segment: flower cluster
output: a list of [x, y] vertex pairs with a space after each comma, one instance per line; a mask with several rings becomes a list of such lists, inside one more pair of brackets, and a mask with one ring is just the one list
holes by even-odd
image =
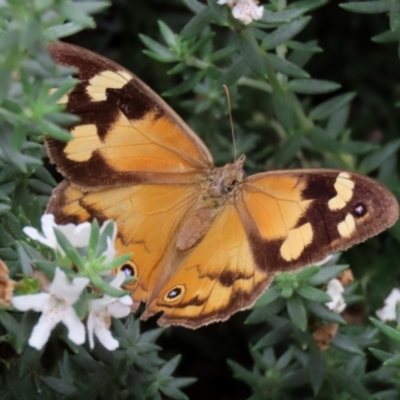
[[233, 17], [237, 19], [246, 25], [250, 24], [253, 21], [261, 19], [263, 15], [264, 11], [264, 6], [258, 6], [258, 1], [254, 0], [218, 0], [218, 4], [222, 5], [226, 4], [232, 9], [232, 13]]
[[[22, 311], [33, 310], [42, 313], [32, 332], [28, 342], [31, 347], [41, 350], [48, 340], [51, 332], [59, 322], [63, 323], [67, 327], [69, 340], [79, 345], [85, 343], [85, 327], [75, 308], [79, 300], [85, 300], [86, 308], [86, 328], [88, 335], [90, 348], [94, 348], [94, 335], [98, 338], [101, 344], [109, 350], [115, 350], [119, 345], [118, 341], [112, 337], [110, 330], [111, 317], [120, 318], [127, 316], [131, 309], [132, 300], [128, 293], [120, 289], [125, 279], [125, 274], [121, 271], [109, 282], [105, 281], [110, 275], [111, 270], [124, 261], [128, 256], [115, 258], [114, 242], [116, 235], [116, 225], [110, 221], [105, 222], [99, 230], [97, 223], [90, 223], [59, 225], [55, 224], [53, 215], [47, 214], [42, 217], [42, 235], [33, 227], [24, 227], [24, 232], [31, 238], [55, 250], [57, 259], [64, 267], [56, 266], [54, 270], [54, 277], [48, 288], [39, 293], [16, 296], [12, 297], [12, 305], [18, 310]], [[95, 293], [104, 293], [101, 296], [90, 294], [85, 290], [90, 286], [96, 287]], [[74, 258], [74, 267], [78, 269], [77, 274], [67, 262], [68, 256]], [[99, 279], [101, 273], [106, 273], [105, 280]], [[106, 293], [110, 291], [113, 295]]]

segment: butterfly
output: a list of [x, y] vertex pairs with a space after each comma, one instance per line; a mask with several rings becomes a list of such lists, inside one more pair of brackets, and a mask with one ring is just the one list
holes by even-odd
[[142, 303], [146, 304], [141, 320], [160, 313], [159, 325], [180, 325], [193, 328], [229, 318], [233, 313], [250, 307], [269, 285], [277, 273], [294, 270], [320, 261], [329, 255], [359, 243], [393, 225], [398, 218], [399, 208], [395, 196], [378, 182], [354, 172], [326, 169], [279, 170], [260, 173], [244, 178], [244, 156], [222, 167], [215, 167], [211, 154], [203, 142], [165, 102], [133, 74], [114, 62], [88, 50], [65, 43], [57, 43], [49, 46], [50, 54], [58, 64], [77, 68], [78, 85], [60, 100], [67, 112], [80, 116], [80, 121], [69, 127], [73, 140], [64, 143], [50, 138], [46, 140], [48, 155], [65, 179], [55, 188], [46, 211], [55, 215], [57, 223], [115, 220], [118, 227], [116, 246], [118, 253], [133, 253], [131, 260], [119, 268], [137, 279], [126, 287], [131, 290], [135, 310]]

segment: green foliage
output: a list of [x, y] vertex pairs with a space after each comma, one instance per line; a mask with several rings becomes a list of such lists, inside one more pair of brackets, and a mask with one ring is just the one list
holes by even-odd
[[[65, 127], [77, 119], [65, 113], [57, 101], [75, 85], [70, 70], [56, 66], [47, 53], [46, 43], [78, 33], [71, 41], [118, 60], [156, 88], [204, 139], [218, 164], [232, 162], [233, 155], [227, 102], [222, 84], [229, 87], [238, 155], [245, 153], [247, 173], [276, 168], [324, 167], [348, 169], [375, 176], [400, 197], [398, 161], [400, 120], [394, 105], [398, 99], [399, 63], [395, 50], [374, 43], [399, 43], [399, 2], [378, 1], [348, 2], [338, 6], [325, 0], [275, 1], [266, 2], [263, 18], [246, 25], [234, 18], [230, 8], [213, 0], [158, 1], [114, 2], [110, 9], [104, 1], [38, 0], [3, 0], [0, 7], [0, 256], [6, 263], [14, 280], [25, 274], [18, 294], [36, 293], [40, 286], [33, 274], [34, 266], [47, 274], [56, 267], [50, 250], [28, 240], [21, 230], [26, 225], [37, 227], [55, 183], [54, 171], [46, 164], [43, 135], [67, 141], [70, 136]], [[240, 317], [195, 332], [172, 328], [165, 334], [150, 323], [141, 325], [133, 318], [113, 321], [112, 332], [121, 346], [111, 353], [98, 344], [93, 351], [69, 341], [64, 327], [58, 325], [45, 349], [37, 352], [26, 344], [37, 319], [37, 313], [30, 311], [22, 314], [6, 309], [0, 311], [0, 398], [125, 399], [188, 398], [180, 390], [195, 381], [191, 378], [173, 378], [177, 375], [198, 375], [201, 381], [186, 390], [192, 399], [215, 398], [248, 399], [399, 399], [399, 330], [372, 318], [371, 324], [364, 316], [374, 314], [391, 288], [399, 284], [398, 255], [400, 228], [398, 223], [393, 229], [343, 255], [346, 265], [338, 263], [337, 257], [329, 266], [311, 267], [295, 274], [282, 273], [253, 307], [244, 324]], [[340, 274], [348, 265], [355, 271], [356, 279], [343, 293], [350, 310], [343, 316], [325, 307], [330, 300], [325, 290], [328, 281]], [[60, 234], [58, 242], [80, 272], [88, 259], [93, 267], [87, 274], [96, 286], [101, 239], [95, 229], [91, 241], [92, 254], [75, 253]], [[340, 326], [324, 352], [315, 342], [314, 331], [332, 324]], [[95, 27], [91, 14], [107, 9], [97, 17], [97, 29], [79, 35], [80, 30]], [[99, 280], [100, 289], [116, 294]], [[162, 342], [167, 362], [159, 357]], [[223, 370], [226, 356], [230, 358], [229, 369]], [[362, 40], [372, 36], [373, 44]]]

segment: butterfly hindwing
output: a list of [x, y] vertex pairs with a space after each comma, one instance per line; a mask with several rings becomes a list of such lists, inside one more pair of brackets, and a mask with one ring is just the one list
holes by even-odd
[[143, 316], [145, 318], [161, 311], [164, 313], [157, 322], [161, 325], [183, 325], [193, 329], [211, 322], [225, 320], [236, 311], [249, 307], [272, 281], [274, 274], [268, 271], [257, 268], [244, 227], [237, 210], [233, 203], [228, 203], [217, 216], [209, 228], [205, 237], [192, 249], [186, 254], [181, 254], [177, 250], [174, 262], [178, 265], [175, 272], [166, 282], [154, 298], [150, 298], [148, 306]]
[[56, 189], [48, 206], [47, 212], [54, 214], [58, 223], [66, 223], [70, 222], [79, 223], [96, 218], [100, 223], [108, 219], [112, 219], [116, 221], [118, 228], [118, 233], [116, 241], [116, 249], [119, 254], [132, 253], [132, 259], [126, 264], [122, 266], [126, 273], [137, 279], [126, 288], [133, 291], [132, 296], [136, 307], [142, 302], [146, 302], [153, 293], [154, 288], [166, 279], [167, 275], [171, 273], [171, 260], [178, 231], [182, 221], [193, 207], [197, 197], [197, 192], [192, 185], [139, 185], [110, 188], [95, 192], [83, 192], [64, 180]]

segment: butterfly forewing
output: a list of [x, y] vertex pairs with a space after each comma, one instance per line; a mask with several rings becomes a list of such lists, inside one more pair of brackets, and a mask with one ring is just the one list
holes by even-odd
[[356, 173], [333, 170], [314, 169], [310, 170], [276, 171], [254, 175], [244, 182], [237, 204], [243, 219], [254, 256], [257, 265], [268, 271], [282, 271], [291, 270], [320, 261], [330, 254], [347, 249], [351, 246], [379, 233], [394, 224], [398, 217], [399, 210], [397, 201], [391, 192], [374, 180]]
[[78, 68], [78, 85], [59, 102], [67, 104], [65, 110], [80, 117], [80, 121], [69, 128], [74, 140], [64, 143], [48, 139], [47, 143], [49, 155], [64, 176], [83, 188], [111, 186], [122, 184], [143, 182], [154, 183], [186, 183], [196, 181], [201, 172], [213, 166], [212, 157], [204, 144], [178, 116], [136, 76], [110, 60], [76, 46], [58, 43], [48, 47], [57, 64]]

